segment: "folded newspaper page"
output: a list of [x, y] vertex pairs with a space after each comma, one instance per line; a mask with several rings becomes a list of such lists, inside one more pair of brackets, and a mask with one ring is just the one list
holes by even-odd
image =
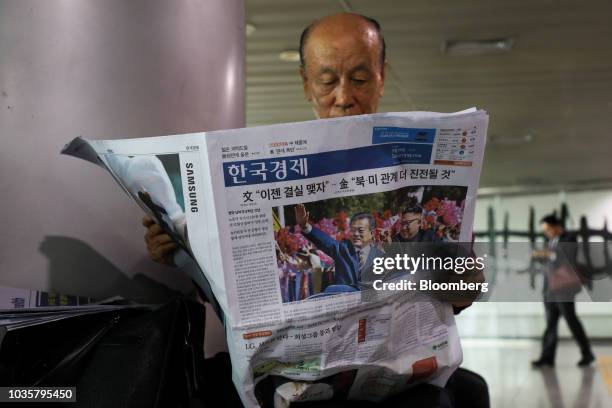
[[[240, 129], [139, 139], [87, 141], [77, 137], [63, 151], [106, 167], [130, 197], [158, 222], [200, 266], [202, 276], [224, 316], [234, 382], [245, 406], [288, 406], [293, 401], [347, 399], [379, 401], [423, 381], [442, 386], [462, 361], [462, 351], [451, 305], [422, 291], [391, 291], [379, 296], [364, 296], [377, 290], [381, 282], [373, 265], [393, 243], [414, 241], [471, 242], [476, 195], [485, 145], [488, 117], [485, 111], [472, 109], [452, 114], [424, 112], [378, 114]], [[419, 220], [411, 219], [409, 207], [420, 208]]]
[[27, 289], [7, 287], [0, 286], [0, 312], [5, 310], [30, 308], [51, 307], [57, 306], [61, 307], [66, 306], [79, 306], [91, 304], [95, 302], [92, 298], [88, 297], [62, 294], [53, 292], [49, 292]]

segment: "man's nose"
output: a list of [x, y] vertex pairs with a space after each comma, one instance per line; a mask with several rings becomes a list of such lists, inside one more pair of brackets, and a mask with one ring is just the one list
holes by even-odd
[[335, 106], [346, 111], [354, 106], [353, 90], [349, 80], [341, 80], [336, 91]]

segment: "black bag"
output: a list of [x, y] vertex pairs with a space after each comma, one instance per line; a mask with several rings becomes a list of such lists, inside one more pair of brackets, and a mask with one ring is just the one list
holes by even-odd
[[5, 333], [0, 350], [0, 380], [4, 386], [76, 386], [76, 403], [65, 404], [71, 407], [205, 407], [204, 397], [210, 400], [212, 390], [207, 382], [214, 374], [205, 371], [210, 364], [204, 361], [205, 308], [196, 302], [177, 300], [152, 309], [128, 309], [93, 315], [81, 316]]

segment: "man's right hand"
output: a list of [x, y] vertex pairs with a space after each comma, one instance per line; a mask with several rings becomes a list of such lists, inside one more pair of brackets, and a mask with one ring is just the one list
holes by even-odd
[[173, 259], [173, 255], [178, 246], [170, 236], [164, 232], [160, 226], [152, 218], [145, 216], [142, 220], [142, 225], [148, 229], [144, 237], [149, 255], [152, 260], [169, 266], [175, 266]]
[[306, 224], [308, 223], [309, 216], [308, 212], [303, 204], [297, 204], [295, 207], [295, 215], [297, 224], [303, 229], [306, 228]]

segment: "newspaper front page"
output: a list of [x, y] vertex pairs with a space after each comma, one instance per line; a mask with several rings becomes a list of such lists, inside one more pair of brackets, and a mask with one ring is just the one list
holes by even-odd
[[[452, 114], [424, 112], [391, 113], [154, 138], [105, 141], [73, 140], [63, 152], [106, 166], [128, 195], [161, 225], [200, 266], [204, 281], [224, 316], [234, 382], [245, 406], [288, 406], [293, 401], [338, 399], [381, 400], [423, 381], [442, 386], [463, 359], [451, 305], [419, 291], [396, 291], [370, 297], [381, 283], [372, 266], [393, 242], [400, 242], [412, 232], [421, 241], [471, 242], [475, 200], [483, 158], [488, 120], [487, 112], [472, 109]], [[409, 220], [405, 208], [420, 207], [424, 214], [419, 221]]]

